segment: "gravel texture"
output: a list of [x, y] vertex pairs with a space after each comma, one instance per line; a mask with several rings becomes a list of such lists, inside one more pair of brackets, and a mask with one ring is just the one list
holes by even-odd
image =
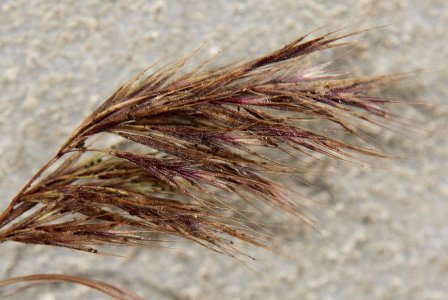
[[[107, 257], [48, 247], [4, 243], [0, 249], [0, 278], [36, 273], [60, 272], [91, 277], [129, 288], [150, 299], [446, 299], [448, 295], [448, 104], [447, 100], [448, 46], [448, 1], [391, 0], [227, 1], [3, 1], [0, 5], [0, 205], [2, 209], [31, 175], [49, 159], [63, 141], [89, 112], [130, 76], [159, 60], [168, 62], [197, 48], [207, 41], [206, 55], [224, 50], [219, 60], [228, 61], [248, 58], [275, 48], [325, 24], [328, 29], [347, 26], [351, 29], [384, 25], [390, 26], [367, 33], [341, 58], [347, 69], [358, 75], [379, 74], [422, 70], [391, 92], [411, 102], [423, 102], [430, 105], [411, 105], [400, 107], [399, 114], [414, 121], [418, 132], [408, 136], [386, 133], [380, 138], [389, 148], [405, 154], [408, 159], [382, 162], [377, 169], [336, 165], [336, 176], [327, 170], [328, 162], [316, 164], [316, 171], [326, 176], [309, 177], [316, 189], [303, 187], [303, 195], [323, 205], [315, 209], [315, 215], [330, 234], [321, 235], [283, 214], [272, 212], [272, 216], [262, 220], [276, 225], [274, 232], [280, 239], [273, 242], [280, 253], [249, 248], [258, 261], [247, 266], [233, 259], [215, 254], [189, 243], [177, 243], [174, 249], [120, 249], [126, 257]], [[20, 299], [100, 299], [101, 295], [83, 287], [62, 284], [34, 288], [20, 294]], [[330, 50], [329, 57], [344, 53]]]

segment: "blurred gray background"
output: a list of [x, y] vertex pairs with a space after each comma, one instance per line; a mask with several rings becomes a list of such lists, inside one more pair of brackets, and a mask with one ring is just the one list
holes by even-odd
[[[394, 93], [409, 101], [432, 104], [401, 106], [400, 116], [415, 120], [420, 132], [403, 138], [389, 132], [380, 138], [391, 148], [406, 154], [408, 159], [384, 162], [378, 170], [349, 167], [335, 175], [323, 170], [328, 162], [317, 165], [325, 178], [313, 181], [318, 189], [304, 188], [304, 196], [322, 204], [314, 213], [329, 234], [324, 236], [282, 214], [273, 213], [272, 219], [262, 219], [278, 226], [275, 232], [279, 239], [273, 243], [280, 253], [256, 249], [248, 249], [258, 260], [248, 267], [233, 259], [217, 255], [190, 243], [177, 243], [174, 249], [120, 249], [125, 258], [107, 257], [48, 247], [5, 243], [0, 246], [0, 278], [36, 273], [65, 273], [86, 276], [126, 287], [150, 299], [446, 299], [448, 295], [448, 102], [447, 98], [448, 48], [448, 1], [391, 0], [213, 1], [2, 1], [0, 8], [0, 208], [4, 207], [32, 174], [47, 161], [69, 134], [89, 112], [132, 75], [158, 60], [168, 62], [208, 42], [205, 52], [211, 55], [225, 49], [220, 57], [224, 61], [241, 60], [272, 50], [301, 35], [324, 25], [328, 26], [323, 31], [346, 26], [351, 30], [382, 25], [388, 25], [357, 38], [358, 42], [341, 58], [347, 69], [357, 76], [423, 70], [402, 84]], [[24, 299], [101, 299], [101, 295], [83, 287], [62, 284], [35, 288], [19, 295]]]

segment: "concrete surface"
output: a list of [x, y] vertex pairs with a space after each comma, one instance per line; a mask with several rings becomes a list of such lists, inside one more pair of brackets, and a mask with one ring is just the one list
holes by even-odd
[[[0, 246], [0, 278], [35, 273], [62, 272], [92, 277], [127, 287], [150, 299], [446, 299], [448, 295], [448, 123], [447, 78], [448, 62], [448, 1], [391, 0], [218, 1], [13, 1], [1, 0], [0, 8], [0, 207], [4, 207], [29, 177], [48, 160], [64, 139], [96, 105], [129, 77], [157, 60], [168, 61], [193, 50], [208, 40], [207, 51], [212, 54], [231, 45], [220, 57], [225, 61], [242, 59], [271, 50], [322, 25], [330, 28], [348, 26], [355, 28], [390, 25], [364, 35], [353, 49], [342, 58], [348, 69], [356, 74], [375, 74], [427, 70], [399, 86], [394, 93], [411, 102], [426, 102], [434, 105], [409, 105], [399, 109], [400, 115], [415, 120], [422, 133], [405, 137], [385, 132], [382, 139], [390, 148], [406, 154], [409, 159], [382, 163], [380, 170], [365, 170], [354, 167], [346, 168], [336, 176], [324, 171], [326, 163], [315, 166], [325, 175], [323, 179], [310, 178], [319, 189], [304, 188], [304, 195], [324, 205], [313, 211], [330, 235], [323, 236], [281, 214], [273, 212], [268, 221], [278, 226], [275, 232], [281, 240], [274, 242], [280, 253], [254, 249], [248, 251], [259, 259], [248, 268], [235, 260], [215, 254], [188, 243], [176, 243], [176, 249], [121, 249], [126, 258], [106, 257], [47, 247], [7, 243]], [[86, 288], [69, 285], [53, 285], [36, 288], [20, 294], [20, 299], [97, 299], [102, 297]]]

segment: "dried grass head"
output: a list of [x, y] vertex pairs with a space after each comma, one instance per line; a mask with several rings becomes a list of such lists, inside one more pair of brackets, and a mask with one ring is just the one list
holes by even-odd
[[[326, 156], [340, 160], [353, 160], [360, 156], [387, 157], [384, 153], [370, 147], [355, 145], [307, 128], [306, 123], [311, 119], [337, 126], [346, 133], [361, 140], [365, 138], [361, 126], [380, 126], [391, 117], [385, 106], [395, 100], [379, 96], [375, 91], [382, 85], [391, 81], [393, 77], [343, 78], [326, 72], [325, 65], [304, 64], [304, 60], [311, 54], [345, 44], [344, 39], [356, 33], [343, 35], [333, 32], [314, 38], [304, 36], [274, 52], [243, 64], [236, 64], [204, 73], [201, 66], [193, 70], [184, 70], [185, 58], [152, 73], [143, 72], [121, 87], [85, 120], [63, 145], [52, 160], [39, 171], [18, 194], [0, 217], [0, 242], [8, 241], [59, 246], [97, 253], [99, 245], [110, 244], [133, 245], [151, 245], [154, 233], [173, 235], [191, 240], [213, 250], [231, 255], [238, 251], [232, 243], [237, 239], [259, 246], [264, 244], [253, 231], [251, 221], [233, 207], [227, 198], [235, 196], [250, 203], [260, 201], [297, 214], [310, 223], [299, 202], [286, 197], [286, 190], [276, 176], [298, 172], [297, 166], [284, 164], [277, 159], [280, 152], [293, 156]], [[94, 146], [93, 140], [103, 135], [114, 135], [126, 141], [112, 147]]]

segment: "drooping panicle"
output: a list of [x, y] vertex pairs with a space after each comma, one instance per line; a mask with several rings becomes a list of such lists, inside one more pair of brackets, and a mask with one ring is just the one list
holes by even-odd
[[[309, 222], [296, 199], [289, 199], [278, 175], [297, 173], [297, 165], [284, 164], [278, 157], [282, 153], [297, 157], [301, 155], [313, 157], [322, 156], [343, 160], [354, 160], [360, 155], [383, 157], [387, 155], [369, 146], [347, 143], [336, 135], [329, 136], [307, 126], [309, 120], [318, 120], [322, 126], [337, 126], [348, 135], [364, 140], [357, 123], [374, 127], [390, 116], [386, 106], [391, 100], [375, 94], [375, 88], [388, 82], [385, 77], [359, 78], [341, 78], [336, 74], [324, 71], [328, 64], [306, 62], [310, 54], [345, 44], [343, 40], [356, 33], [341, 35], [334, 32], [314, 38], [304, 36], [269, 54], [245, 63], [208, 71], [184, 70], [186, 60], [182, 59], [148, 75], [148, 70], [139, 74], [119, 89], [86, 119], [45, 167], [34, 176], [0, 217], [0, 240], [59, 246], [97, 253], [97, 246], [107, 244], [150, 245], [158, 233], [183, 237], [222, 253], [232, 255], [237, 251], [232, 242], [236, 239], [261, 246], [261, 241], [252, 230], [259, 226], [233, 206], [230, 198], [244, 200], [253, 205], [260, 201], [298, 214]], [[113, 135], [124, 140], [114, 147], [98, 147], [93, 141], [104, 135]], [[57, 161], [63, 161], [57, 168], [51, 168]]]

